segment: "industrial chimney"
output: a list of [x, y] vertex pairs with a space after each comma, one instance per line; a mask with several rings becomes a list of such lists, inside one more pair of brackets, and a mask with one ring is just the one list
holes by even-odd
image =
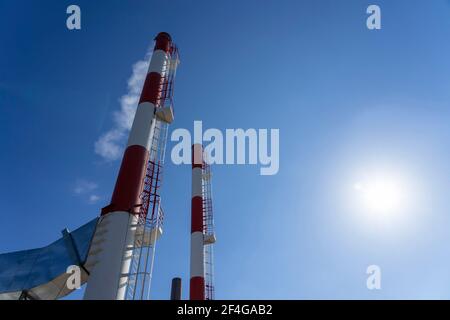
[[191, 211], [191, 253], [190, 260], [190, 300], [210, 300], [214, 299], [213, 271], [213, 245], [216, 240], [214, 232], [214, 226], [212, 204], [212, 195], [210, 166], [206, 157], [203, 153], [203, 146], [195, 143], [192, 147], [192, 188]]
[[[148, 245], [158, 237], [161, 232], [147, 232], [144, 227], [139, 229], [143, 219], [147, 219], [147, 214], [153, 206], [153, 215], [156, 207], [156, 216], [160, 213], [158, 189], [159, 174], [161, 165], [154, 154], [161, 141], [160, 131], [162, 126], [173, 121], [172, 105], [167, 106], [165, 101], [172, 97], [172, 75], [178, 61], [173, 61], [172, 56], [174, 49], [170, 35], [163, 32], [156, 35], [154, 50], [137, 109], [112, 196], [110, 204], [102, 209], [101, 214], [92, 243], [87, 264], [91, 266], [90, 274], [84, 298], [88, 300], [105, 300], [124, 299], [127, 289], [133, 261], [137, 247]], [[138, 234], [142, 241], [137, 241]]]

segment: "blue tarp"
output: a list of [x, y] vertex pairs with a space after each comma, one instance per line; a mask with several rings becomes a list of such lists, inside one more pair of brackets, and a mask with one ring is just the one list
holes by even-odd
[[36, 249], [26, 250], [2, 254], [0, 256], [0, 293], [17, 292], [28, 290], [47, 283], [66, 272], [68, 266], [73, 265], [78, 265], [82, 266], [86, 261], [91, 241], [94, 233], [98, 218], [96, 218], [72, 232], [65, 235], [60, 239], [45, 247]]

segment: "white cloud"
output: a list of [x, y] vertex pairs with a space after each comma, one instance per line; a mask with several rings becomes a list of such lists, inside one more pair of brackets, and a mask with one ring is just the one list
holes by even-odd
[[90, 195], [89, 199], [89, 203], [93, 204], [99, 201], [100, 200], [100, 196], [93, 194], [94, 195]]
[[95, 152], [106, 160], [111, 161], [119, 159], [122, 153], [125, 138], [132, 125], [140, 95], [148, 70], [150, 56], [152, 51], [149, 49], [144, 59], [137, 62], [132, 66], [132, 74], [128, 80], [127, 85], [128, 89], [126, 94], [119, 99], [121, 109], [113, 112], [114, 126], [110, 130], [100, 136], [100, 137], [95, 143]]
[[74, 194], [90, 204], [94, 204], [98, 202], [102, 198], [97, 194], [93, 192], [98, 189], [98, 184], [94, 182], [84, 179], [77, 179], [74, 186], [73, 191]]
[[83, 179], [78, 179], [75, 184], [74, 190], [73, 188], [74, 193], [79, 195], [88, 193], [98, 188], [98, 186], [96, 183]]

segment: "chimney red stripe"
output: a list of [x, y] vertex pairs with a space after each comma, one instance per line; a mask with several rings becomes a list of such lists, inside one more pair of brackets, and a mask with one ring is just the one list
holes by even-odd
[[192, 277], [190, 280], [190, 300], [205, 300], [205, 285], [204, 278], [202, 277]]
[[161, 96], [161, 91], [162, 85], [161, 80], [162, 78], [160, 74], [155, 72], [152, 72], [147, 74], [146, 78], [140, 98], [139, 104], [143, 102], [150, 102], [156, 105]]
[[191, 201], [192, 201], [191, 206], [191, 233], [196, 232], [196, 231], [203, 232], [203, 204], [202, 197], [193, 197]]

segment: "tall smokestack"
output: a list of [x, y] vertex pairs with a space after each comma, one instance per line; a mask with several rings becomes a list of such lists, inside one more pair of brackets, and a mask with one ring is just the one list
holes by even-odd
[[192, 147], [192, 191], [191, 214], [191, 238], [190, 281], [190, 300], [205, 300], [204, 261], [204, 253], [203, 212], [202, 172], [203, 158], [203, 148], [201, 144], [194, 144]]
[[172, 279], [171, 291], [171, 295], [170, 299], [173, 300], [181, 300], [182, 286], [182, 279], [177, 277]]
[[93, 256], [92, 268], [84, 298], [90, 300], [121, 300], [125, 298], [128, 276], [135, 237], [136, 226], [141, 204], [140, 196], [143, 190], [144, 179], [147, 168], [150, 146], [154, 134], [156, 105], [160, 102], [163, 82], [163, 78], [168, 71], [172, 41], [170, 35], [164, 32], [158, 34], [150, 64], [124, 154], [110, 204], [102, 210], [90, 251], [90, 256]]

